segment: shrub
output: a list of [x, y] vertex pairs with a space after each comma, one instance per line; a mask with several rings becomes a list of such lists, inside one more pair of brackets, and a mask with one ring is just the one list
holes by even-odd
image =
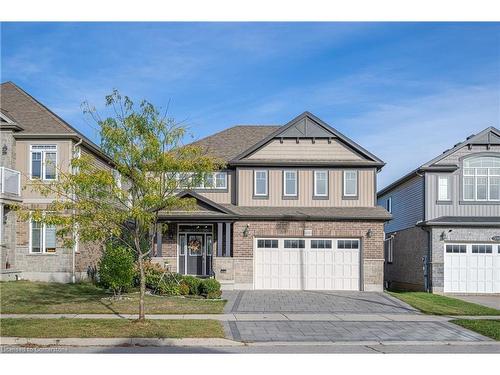
[[202, 281], [202, 280], [193, 276], [183, 276], [182, 281], [183, 282], [188, 285], [189, 289], [189, 294], [192, 295], [199, 295], [200, 293], [200, 285]]
[[104, 287], [112, 289], [115, 296], [120, 297], [122, 292], [127, 291], [132, 285], [135, 273], [134, 270], [134, 257], [131, 251], [124, 247], [111, 244], [108, 244], [99, 263], [99, 268], [98, 270], [100, 282]]
[[200, 285], [200, 294], [204, 295], [207, 297], [205, 298], [213, 299], [220, 298], [221, 294], [222, 294], [221, 290], [221, 286], [219, 282], [215, 279], [203, 279]]
[[181, 295], [181, 289], [179, 281], [180, 277], [177, 275], [169, 272], [165, 270], [162, 266], [157, 263], [153, 263], [149, 261], [144, 263], [144, 267], [146, 288], [150, 290], [154, 293], [161, 295]]
[[181, 295], [188, 295], [190, 290], [189, 285], [182, 281], [179, 286], [179, 291]]

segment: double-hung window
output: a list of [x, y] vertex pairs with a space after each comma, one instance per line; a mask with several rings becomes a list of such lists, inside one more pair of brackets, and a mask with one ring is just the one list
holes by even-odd
[[52, 225], [42, 224], [39, 222], [32, 220], [30, 223], [30, 253], [54, 253], [56, 250], [56, 227]]
[[450, 189], [451, 187], [450, 180], [450, 176], [438, 176], [438, 200], [441, 201], [447, 201], [451, 200], [451, 193]]
[[264, 197], [268, 196], [268, 171], [266, 170], [255, 170], [254, 173], [254, 196], [259, 197]]
[[297, 197], [298, 193], [298, 174], [296, 170], [284, 170], [283, 173], [283, 196], [286, 197]]
[[57, 145], [42, 144], [44, 145], [30, 145], [30, 161], [31, 179], [51, 180], [55, 180], [57, 177]]
[[484, 156], [482, 157], [474, 157], [464, 160], [463, 165], [463, 197], [464, 201], [500, 201], [500, 157], [490, 156]]
[[314, 179], [313, 184], [314, 196], [317, 197], [328, 197], [328, 171], [326, 170], [315, 170], [314, 173]]
[[356, 170], [345, 170], [343, 174], [343, 195], [346, 197], [356, 197], [358, 194], [358, 174]]

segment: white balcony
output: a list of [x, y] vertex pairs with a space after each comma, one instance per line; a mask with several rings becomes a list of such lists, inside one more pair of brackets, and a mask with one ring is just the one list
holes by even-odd
[[5, 197], [11, 196], [14, 197], [20, 197], [21, 193], [21, 179], [20, 172], [15, 170], [4, 167], [0, 167], [0, 194]]

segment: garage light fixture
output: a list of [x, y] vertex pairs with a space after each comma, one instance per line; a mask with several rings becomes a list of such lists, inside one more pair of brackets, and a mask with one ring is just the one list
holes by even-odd
[[371, 238], [373, 233], [372, 230], [373, 229], [369, 229], [366, 234], [367, 239], [368, 238]]
[[249, 229], [249, 224], [246, 224], [245, 229], [243, 231], [243, 237], [248, 237]]

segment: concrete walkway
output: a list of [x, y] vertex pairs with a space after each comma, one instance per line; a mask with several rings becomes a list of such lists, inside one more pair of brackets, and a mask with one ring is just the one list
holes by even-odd
[[468, 302], [478, 304], [483, 306], [492, 308], [500, 310], [500, 295], [462, 295], [450, 294], [449, 297], [456, 298]]
[[[305, 314], [307, 313], [227, 313], [225, 314], [158, 314], [146, 315], [146, 319], [157, 320], [207, 320], [230, 321], [330, 321], [367, 322], [443, 322], [455, 319], [500, 319], [500, 316], [446, 316], [415, 314], [381, 314], [329, 313]], [[76, 319], [137, 319], [139, 315], [133, 314], [1, 314], [0, 318], [33, 319], [57, 319], [61, 318]]]

